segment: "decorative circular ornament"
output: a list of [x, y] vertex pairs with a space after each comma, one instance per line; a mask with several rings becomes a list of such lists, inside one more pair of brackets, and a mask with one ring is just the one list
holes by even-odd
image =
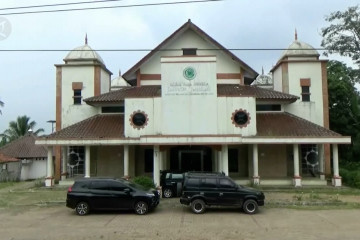
[[186, 67], [183, 71], [183, 75], [185, 79], [189, 80], [193, 80], [196, 76], [196, 70], [192, 67]]
[[132, 113], [129, 120], [131, 125], [136, 129], [140, 129], [144, 128], [147, 124], [149, 119], [148, 120], [148, 115], [144, 112], [139, 110]]
[[246, 110], [240, 109], [238, 110], [234, 110], [236, 111], [232, 113], [232, 115], [231, 119], [233, 124], [237, 127], [238, 127], [242, 128], [247, 126], [250, 122], [251, 118]]
[[313, 168], [317, 165], [319, 164], [318, 159], [318, 153], [313, 149], [311, 150], [306, 152], [305, 158], [307, 165], [309, 165], [313, 167]]

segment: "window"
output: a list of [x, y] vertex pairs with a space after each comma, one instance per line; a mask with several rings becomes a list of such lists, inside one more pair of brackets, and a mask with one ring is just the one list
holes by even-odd
[[216, 188], [217, 186], [217, 179], [215, 178], [204, 178], [206, 179], [202, 179], [202, 187]]
[[184, 48], [183, 51], [183, 55], [197, 55], [197, 49], [195, 48]]
[[127, 187], [126, 186], [119, 182], [118, 182], [112, 181], [114, 182], [110, 182], [110, 189], [114, 191], [125, 191], [123, 190]]
[[260, 105], [256, 105], [256, 111], [281, 111], [281, 105], [279, 104], [258, 104]]
[[124, 113], [124, 106], [106, 106], [108, 107], [104, 107], [100, 108], [102, 109], [102, 113]]
[[183, 179], [183, 174], [172, 174], [172, 179]]
[[108, 182], [106, 181], [93, 181], [91, 184], [91, 189], [100, 190], [108, 190], [109, 188]]
[[319, 172], [319, 161], [318, 150], [317, 145], [313, 144], [304, 144], [302, 145], [301, 146], [301, 155], [302, 171], [302, 175], [308, 177], [317, 177], [317, 176]]
[[228, 160], [229, 166], [229, 172], [238, 172], [239, 168], [238, 170], [238, 149], [229, 149], [228, 152], [228, 158], [229, 162]]
[[85, 152], [85, 148], [82, 146], [71, 146], [69, 147], [68, 156], [68, 170], [70, 177], [72, 177], [85, 174], [84, 173], [84, 166]]
[[246, 110], [240, 109], [238, 110], [234, 110], [236, 111], [232, 113], [232, 118], [231, 116], [232, 122], [236, 127], [240, 127], [241, 128], [246, 127], [249, 123], [251, 118], [250, 117]]
[[132, 113], [130, 117], [130, 124], [134, 127], [132, 128], [139, 129], [143, 128], [147, 125], [149, 118], [148, 120], [148, 115], [144, 112], [139, 110]]
[[311, 79], [309, 78], [303, 78], [305, 79], [300, 79], [301, 93], [302, 97], [302, 101], [305, 102], [309, 102], [310, 100], [310, 93]]
[[153, 149], [145, 149], [144, 157], [145, 163], [145, 169], [144, 169], [146, 173], [153, 172]]
[[311, 101], [310, 100], [310, 87], [308, 86], [303, 86], [301, 87], [302, 89], [302, 94], [301, 92], [302, 97], [302, 101], [307, 102]]
[[233, 182], [232, 182], [228, 179], [220, 179], [220, 188], [234, 188], [234, 186]]
[[81, 93], [81, 89], [76, 89], [72, 90], [74, 91], [74, 95], [73, 97], [75, 106], [76, 105], [77, 105], [81, 104], [81, 100], [82, 98]]

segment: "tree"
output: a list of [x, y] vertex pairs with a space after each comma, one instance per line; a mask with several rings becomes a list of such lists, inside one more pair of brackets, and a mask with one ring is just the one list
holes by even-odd
[[0, 136], [2, 139], [3, 142], [4, 140], [7, 144], [8, 143], [25, 135], [29, 132], [29, 129], [35, 135], [37, 135], [45, 131], [44, 130], [43, 128], [42, 128], [35, 130], [36, 122], [34, 121], [30, 121], [30, 117], [28, 117], [25, 115], [23, 116], [19, 116], [16, 121], [11, 121], [9, 124], [9, 128], [2, 133], [4, 134], [0, 134]]
[[357, 73], [355, 70], [338, 61], [329, 61], [327, 66], [328, 74], [329, 109], [330, 129], [343, 135], [350, 136], [352, 137], [352, 145], [340, 145], [340, 155], [344, 160], [351, 161], [359, 161], [360, 157], [360, 97], [359, 93], [354, 86], [354, 79]]
[[326, 27], [321, 30], [323, 39], [321, 44], [327, 51], [325, 54], [339, 53], [341, 56], [350, 57], [356, 64], [360, 65], [360, 11], [357, 5], [353, 7], [349, 7], [346, 11], [342, 12], [338, 11], [331, 13], [330, 16], [325, 17], [325, 20], [330, 23], [330, 26]]

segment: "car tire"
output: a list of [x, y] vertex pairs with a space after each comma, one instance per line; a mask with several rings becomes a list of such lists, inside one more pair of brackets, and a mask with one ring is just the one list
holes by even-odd
[[169, 188], [165, 188], [163, 191], [163, 197], [165, 198], [169, 198], [173, 197], [173, 191]]
[[90, 212], [90, 208], [88, 203], [86, 202], [81, 202], [77, 203], [77, 204], [75, 208], [76, 213], [80, 216], [82, 216], [86, 215]]
[[149, 208], [148, 210], [148, 204], [144, 201], [139, 201], [135, 203], [135, 207], [134, 208], [135, 212], [139, 215], [144, 215], [148, 212]]
[[245, 201], [243, 205], [243, 209], [245, 213], [250, 214], [254, 214], [256, 213], [258, 209], [258, 205], [256, 201], [252, 199], [249, 199]]
[[199, 199], [196, 199], [191, 202], [191, 209], [194, 213], [199, 214], [200, 214], [204, 212], [206, 208], [205, 202], [203, 200]]

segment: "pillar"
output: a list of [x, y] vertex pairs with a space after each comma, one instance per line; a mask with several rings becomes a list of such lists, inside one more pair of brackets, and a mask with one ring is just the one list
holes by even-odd
[[48, 187], [52, 187], [54, 184], [54, 178], [53, 173], [54, 169], [53, 156], [53, 148], [52, 146], [48, 146], [47, 151], [48, 151], [47, 156], [47, 173], [45, 181], [45, 186]]
[[160, 154], [159, 147], [158, 145], [154, 145], [153, 158], [153, 180], [156, 187], [160, 185], [160, 160], [159, 162]]
[[129, 177], [129, 147], [128, 145], [124, 145], [123, 148], [124, 164], [124, 177], [127, 178]]
[[62, 146], [62, 165], [61, 180], [66, 180], [68, 174], [67, 169], [68, 154], [67, 151], [68, 150], [67, 146]]
[[319, 172], [320, 178], [321, 180], [325, 180], [325, 161], [324, 150], [324, 146], [323, 144], [319, 144], [318, 147], [319, 166]]
[[258, 173], [258, 146], [257, 144], [253, 144], [253, 184], [255, 185], [259, 185], [260, 183], [260, 177]]
[[299, 171], [300, 164], [299, 157], [299, 146], [298, 144], [294, 144], [293, 147], [293, 152], [294, 170], [294, 177], [293, 182], [295, 187], [300, 187], [302, 186], [301, 177]]
[[90, 176], [90, 146], [85, 146], [85, 178], [89, 178]]
[[225, 174], [227, 176], [229, 175], [228, 162], [228, 145], [222, 145], [221, 149], [222, 165], [222, 170]]
[[333, 162], [333, 178], [332, 180], [333, 186], [338, 187], [340, 187], [342, 184], [342, 180], [340, 176], [339, 175], [339, 171], [338, 154], [338, 146], [337, 144], [333, 144], [332, 146]]
[[222, 153], [221, 151], [217, 151], [217, 168], [218, 166], [217, 170], [218, 172], [222, 172], [223, 171], [222, 160]]

